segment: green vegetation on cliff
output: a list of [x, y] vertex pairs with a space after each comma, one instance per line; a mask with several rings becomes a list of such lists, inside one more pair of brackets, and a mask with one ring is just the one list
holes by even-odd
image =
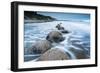
[[57, 19], [54, 18], [49, 16], [45, 16], [37, 13], [38, 12], [28, 11], [24, 11], [24, 19], [27, 20], [40, 20], [44, 21], [42, 20], [47, 21], [53, 21]]

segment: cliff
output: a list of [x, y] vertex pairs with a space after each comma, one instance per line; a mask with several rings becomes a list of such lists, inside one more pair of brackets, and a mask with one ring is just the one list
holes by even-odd
[[52, 17], [39, 14], [37, 12], [29, 11], [25, 11], [24, 14], [24, 18], [25, 22], [47, 22], [56, 20], [56, 19]]

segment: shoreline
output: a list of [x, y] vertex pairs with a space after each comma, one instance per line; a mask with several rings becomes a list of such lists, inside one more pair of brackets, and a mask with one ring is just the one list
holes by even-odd
[[[83, 23], [85, 21], [78, 21], [66, 20], [24, 20], [24, 23], [41, 23], [46, 22], [59, 21], [66, 21], [71, 22], [69, 21], [74, 22], [78, 22]], [[90, 25], [90, 22], [86, 22], [84, 23], [89, 23]]]
[[51, 22], [55, 20], [24, 20], [24, 23], [38, 23], [47, 22]]

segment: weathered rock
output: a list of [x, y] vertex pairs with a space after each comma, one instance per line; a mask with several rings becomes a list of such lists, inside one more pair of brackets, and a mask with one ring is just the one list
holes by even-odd
[[61, 32], [57, 31], [53, 31], [49, 33], [46, 38], [47, 40], [53, 43], [53, 42], [58, 43], [62, 41], [64, 41], [65, 38], [63, 36]]
[[70, 32], [68, 30], [64, 30], [66, 29], [59, 24], [63, 24], [61, 23], [59, 23], [56, 27], [60, 32], [66, 34]]
[[76, 59], [87, 59], [88, 58], [84, 50], [83, 49], [79, 49], [72, 48], [68, 49], [76, 56]]
[[57, 43], [58, 43], [64, 40], [64, 38], [61, 32], [57, 31], [53, 31], [51, 32], [47, 35], [46, 40], [37, 41], [37, 42], [33, 44], [33, 45], [29, 50], [30, 54], [37, 53], [41, 54], [47, 51], [48, 50], [52, 47], [52, 43], [56, 42]]
[[53, 60], [67, 60], [68, 58], [67, 54], [63, 51], [57, 48], [55, 48], [48, 50], [48, 51], [41, 55], [38, 59], [38, 61], [42, 61]]
[[40, 54], [45, 52], [52, 47], [51, 42], [50, 42], [47, 40], [40, 40], [42, 41], [38, 41], [29, 49], [31, 54], [34, 53], [39, 53]]
[[61, 32], [66, 34], [70, 32], [67, 30], [60, 30]]
[[59, 30], [64, 30], [64, 27], [61, 26], [62, 23], [60, 23], [55, 27]]

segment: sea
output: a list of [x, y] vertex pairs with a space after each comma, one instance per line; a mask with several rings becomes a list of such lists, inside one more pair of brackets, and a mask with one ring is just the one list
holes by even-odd
[[49, 32], [54, 31], [58, 31], [58, 29], [56, 27], [57, 24], [62, 23], [61, 26], [63, 26], [65, 29], [66, 30], [70, 32], [66, 34], [63, 34], [63, 35], [65, 38], [66, 39], [59, 44], [56, 44], [55, 47], [61, 48], [62, 46], [62, 50], [66, 51], [64, 52], [68, 52], [72, 55], [72, 59], [70, 60], [76, 59], [74, 54], [73, 53], [68, 51], [69, 48], [72, 47], [76, 49], [83, 49], [88, 58], [90, 58], [90, 25], [91, 27], [89, 20], [88, 22], [86, 21], [74, 21], [68, 20], [70, 21], [64, 20], [62, 20], [57, 21], [46, 22], [38, 23], [24, 23], [24, 61], [26, 62], [33, 61], [31, 60], [36, 61], [41, 54], [30, 54], [28, 51], [28, 49], [32, 47], [32, 45], [38, 41], [43, 40], [45, 40], [47, 35], [48, 35]]

